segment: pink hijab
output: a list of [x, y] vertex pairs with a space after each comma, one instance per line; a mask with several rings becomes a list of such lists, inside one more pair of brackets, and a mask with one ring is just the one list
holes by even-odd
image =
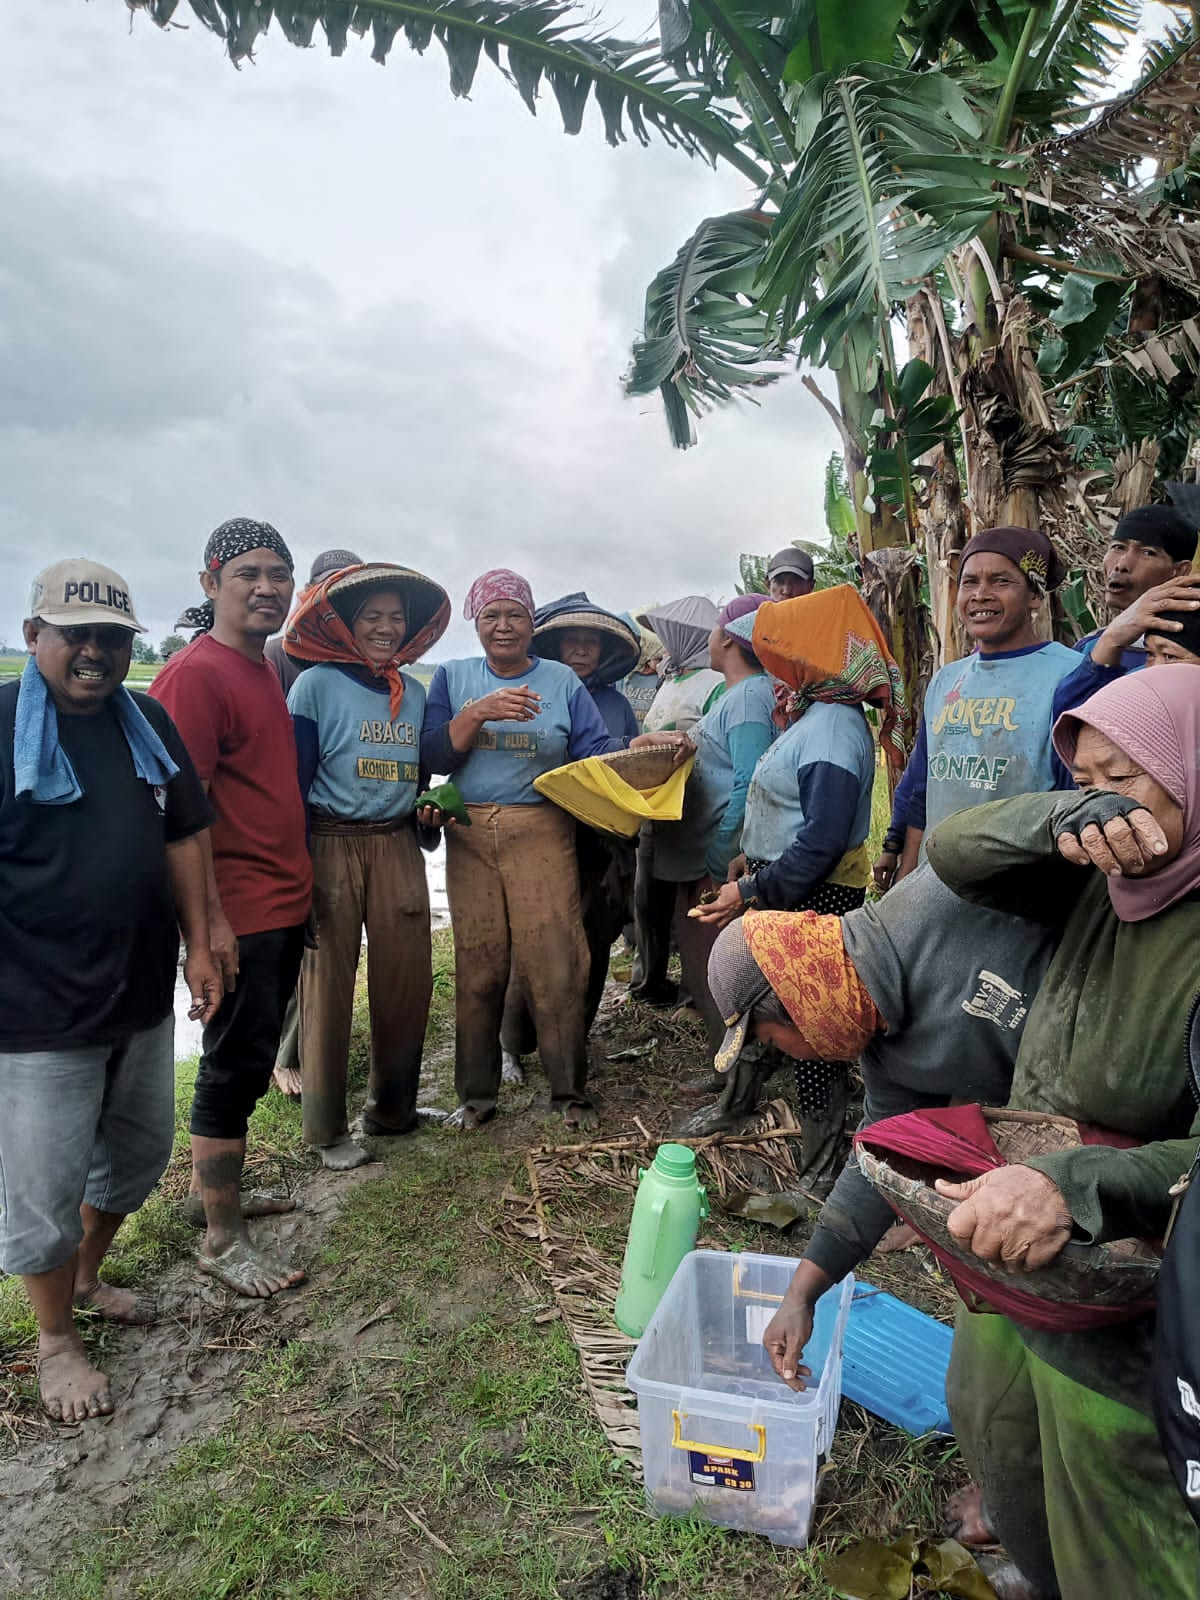
[[1183, 808], [1183, 842], [1178, 856], [1160, 870], [1141, 878], [1109, 878], [1108, 889], [1116, 915], [1124, 922], [1141, 922], [1167, 909], [1200, 887], [1200, 668], [1188, 663], [1141, 669], [1105, 686], [1076, 710], [1062, 714], [1053, 732], [1055, 749], [1069, 768], [1073, 761], [1081, 724], [1095, 728], [1136, 761]]

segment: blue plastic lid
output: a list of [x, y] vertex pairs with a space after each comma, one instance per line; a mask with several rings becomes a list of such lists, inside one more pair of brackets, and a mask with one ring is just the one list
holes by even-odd
[[845, 1337], [842, 1394], [877, 1415], [914, 1435], [932, 1432], [952, 1435], [945, 1385], [953, 1337], [953, 1328], [859, 1279], [856, 1283]]

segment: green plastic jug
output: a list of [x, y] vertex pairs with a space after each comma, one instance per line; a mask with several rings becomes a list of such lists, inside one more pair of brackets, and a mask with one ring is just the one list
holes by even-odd
[[671, 1143], [660, 1146], [650, 1168], [639, 1172], [639, 1186], [635, 1201], [614, 1315], [621, 1332], [640, 1339], [684, 1256], [694, 1248], [700, 1220], [709, 1214], [705, 1189], [697, 1182], [694, 1151], [685, 1146]]

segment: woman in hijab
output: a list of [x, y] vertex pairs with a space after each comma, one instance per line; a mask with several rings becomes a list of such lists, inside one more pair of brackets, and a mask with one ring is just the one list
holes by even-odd
[[637, 721], [639, 733], [643, 729], [646, 717], [657, 695], [660, 684], [660, 666], [665, 652], [661, 640], [649, 629], [637, 623], [629, 613], [621, 613], [621, 619], [637, 630], [640, 643], [639, 656], [636, 664], [616, 686], [629, 702]]
[[[1191, 665], [1170, 665], [1120, 678], [1057, 722], [1054, 743], [1080, 791], [1028, 794], [950, 816], [928, 838], [928, 861], [950, 890], [976, 903], [1031, 916], [1060, 929], [1059, 945], [1025, 1023], [1009, 1104], [1027, 1111], [1064, 1115], [1090, 1126], [1085, 1145], [1009, 1165], [962, 1184], [939, 1182], [939, 1191], [958, 1202], [948, 1224], [962, 1247], [1015, 1273], [1045, 1265], [1072, 1239], [1162, 1238], [1171, 1207], [1170, 1190], [1192, 1161], [1200, 1126], [1187, 1076], [1188, 1024], [1197, 989], [1196, 948], [1200, 933], [1200, 697]], [[1000, 1315], [963, 1312], [959, 1316], [947, 1389], [955, 1433], [979, 1489], [951, 1506], [962, 1538], [1000, 1538], [1022, 1576], [1007, 1593], [1084, 1600], [1113, 1595], [1191, 1598], [1197, 1593], [1200, 1551], [1153, 1429], [1150, 1392], [1152, 1315], [1083, 1333], [1037, 1331]]]
[[[725, 692], [725, 679], [710, 664], [709, 639], [718, 616], [717, 607], [704, 596], [688, 596], [637, 615], [639, 626], [653, 630], [664, 651], [658, 690], [643, 720], [644, 734], [687, 733]], [[634, 998], [657, 1008], [677, 1004], [679, 988], [667, 977], [677, 886], [654, 870], [654, 830], [647, 823], [639, 835], [635, 889], [635, 934], [637, 950], [630, 991]]]
[[[758, 763], [746, 800], [742, 855], [730, 867], [731, 878], [697, 914], [700, 922], [718, 930], [750, 908], [778, 911], [813, 911], [836, 917], [862, 905], [871, 868], [867, 852], [876, 766], [874, 740], [863, 709], [872, 704], [882, 713], [881, 745], [896, 769], [903, 764], [906, 717], [900, 674], [876, 621], [855, 589], [841, 585], [806, 596], [760, 606], [754, 617], [754, 649], [760, 661], [779, 682], [775, 720], [784, 729]], [[795, 1060], [796, 1103], [804, 1121], [805, 1186], [822, 1193], [832, 1185], [843, 1136], [848, 1086], [845, 1058]], [[768, 1058], [756, 1052], [729, 1080], [713, 1116], [722, 1119], [752, 1111]]]
[[460, 1103], [450, 1122], [461, 1129], [476, 1129], [495, 1115], [501, 1079], [501, 1020], [511, 967], [528, 998], [554, 1107], [570, 1125], [593, 1120], [586, 1089], [587, 1065], [583, 983], [586, 956], [572, 818], [534, 790], [533, 779], [563, 764], [624, 748], [623, 741], [612, 738], [582, 681], [569, 666], [533, 655], [534, 602], [528, 581], [508, 569], [492, 569], [477, 580], [468, 594], [464, 615], [475, 624], [483, 655], [439, 665], [431, 686], [421, 747], [423, 764], [433, 773], [453, 775], [471, 825], [452, 829], [447, 838], [447, 885], [456, 949], [456, 1088]]
[[[304, 954], [299, 990], [304, 1137], [330, 1169], [346, 1170], [371, 1159], [366, 1147], [349, 1136], [346, 1091], [354, 990], [364, 927], [370, 944], [368, 978], [371, 1060], [362, 1131], [379, 1137], [406, 1134], [418, 1126], [417, 1099], [424, 1037], [432, 988], [429, 900], [417, 829], [416, 799], [422, 788], [419, 751], [425, 708], [425, 687], [401, 668], [419, 659], [441, 636], [449, 622], [450, 602], [443, 588], [420, 574], [390, 563], [368, 563], [335, 570], [310, 587], [286, 629], [283, 645], [293, 662], [308, 664], [289, 692], [303, 790], [309, 807], [317, 946]], [[427, 824], [436, 820], [428, 809], [419, 819]]]
[[[574, 671], [591, 696], [611, 736], [626, 743], [639, 733], [630, 703], [613, 684], [627, 674], [640, 651], [640, 639], [632, 624], [596, 605], [581, 591], [551, 603], [536, 612], [532, 649], [539, 658], [563, 662]], [[584, 932], [588, 948], [588, 974], [585, 997], [585, 1030], [590, 1032], [607, 980], [611, 947], [624, 926], [633, 882], [633, 848], [626, 842], [576, 823], [576, 843]], [[537, 1041], [528, 1004], [515, 975], [510, 981], [501, 1033], [504, 1082], [523, 1082], [520, 1057], [536, 1050]]]
[[654, 825], [655, 875], [675, 886], [674, 928], [684, 985], [704, 1021], [714, 1051], [724, 1030], [707, 985], [707, 959], [718, 930], [689, 915], [725, 881], [730, 864], [740, 853], [747, 796], [756, 766], [774, 738], [774, 687], [752, 648], [755, 611], [766, 602], [763, 595], [739, 596], [720, 610], [709, 638], [710, 662], [724, 680], [725, 692], [686, 736], [674, 735], [697, 757], [685, 791], [683, 814], [680, 822]]

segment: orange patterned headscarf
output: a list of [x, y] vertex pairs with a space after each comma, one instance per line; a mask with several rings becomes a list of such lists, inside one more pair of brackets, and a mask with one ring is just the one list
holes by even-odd
[[888, 760], [898, 769], [904, 766], [909, 715], [900, 674], [876, 619], [851, 585], [840, 585], [808, 595], [761, 605], [755, 615], [752, 647], [762, 666], [781, 683], [774, 719], [784, 728], [798, 720], [813, 702], [874, 705], [881, 714], [880, 744]]
[[804, 1039], [811, 1058], [835, 1061], [856, 1061], [884, 1022], [845, 948], [841, 918], [812, 912], [751, 912], [744, 919], [746, 948]]
[[[306, 663], [330, 663], [363, 667], [388, 682], [391, 719], [398, 715], [405, 692], [401, 667], [417, 660], [443, 635], [451, 616], [450, 598], [440, 586], [421, 574], [392, 563], [365, 563], [332, 572], [308, 588], [284, 631], [284, 651], [291, 659]], [[370, 592], [385, 589], [398, 592], [403, 600], [407, 625], [404, 644], [391, 661], [381, 668], [367, 660], [356, 645], [348, 615], [352, 618]]]

